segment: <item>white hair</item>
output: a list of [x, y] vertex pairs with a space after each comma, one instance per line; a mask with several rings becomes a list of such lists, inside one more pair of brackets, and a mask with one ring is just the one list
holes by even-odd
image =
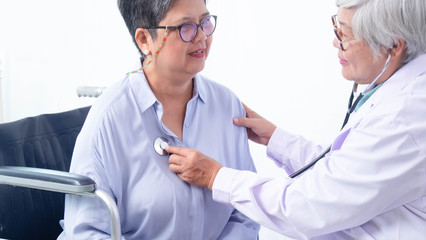
[[398, 44], [398, 40], [403, 40], [406, 44], [406, 55], [403, 61], [405, 64], [418, 56], [426, 52], [426, 0], [336, 0], [336, 5], [340, 8], [349, 9], [354, 11], [352, 22], [352, 29], [355, 37], [360, 40], [366, 42], [370, 47], [373, 53], [377, 56], [388, 49], [392, 48]]

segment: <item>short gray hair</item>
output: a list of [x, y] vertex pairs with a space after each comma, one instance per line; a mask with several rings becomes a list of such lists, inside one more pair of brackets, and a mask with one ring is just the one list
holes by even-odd
[[352, 25], [353, 32], [356, 38], [367, 43], [370, 47], [373, 53], [377, 56], [382, 52], [397, 45], [399, 39], [406, 41], [406, 55], [403, 62], [406, 63], [426, 52], [426, 0], [336, 0], [336, 7], [354, 10]]
[[[137, 29], [142, 27], [157, 26], [159, 23], [165, 16], [168, 11], [176, 0], [118, 0], [117, 2], [120, 12], [136, 46], [141, 54], [142, 54], [141, 50], [138, 48], [135, 37], [135, 33]], [[154, 40], [156, 39], [156, 30], [150, 28], [149, 32]]]
[[[138, 28], [147, 27], [158, 26], [160, 22], [166, 15], [169, 10], [177, 0], [118, 0], [117, 3], [121, 14], [136, 46], [143, 57], [142, 51], [138, 48], [135, 37], [135, 33]], [[148, 30], [154, 41], [157, 36], [157, 29], [150, 29]], [[203, 1], [206, 3], [206, 0]]]

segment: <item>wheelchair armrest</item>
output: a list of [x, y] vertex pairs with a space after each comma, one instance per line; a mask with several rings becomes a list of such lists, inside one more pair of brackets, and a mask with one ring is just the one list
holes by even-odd
[[115, 201], [105, 192], [96, 188], [96, 183], [90, 178], [86, 176], [55, 170], [26, 167], [12, 166], [0, 166], [0, 184], [44, 190], [64, 193], [78, 195], [86, 195], [99, 198], [104, 202], [110, 214], [111, 230], [111, 235], [112, 239], [121, 239], [121, 230], [119, 213]]
[[82, 195], [89, 195], [93, 194], [96, 188], [96, 184], [91, 178], [84, 176], [62, 171], [27, 167], [9, 166], [0, 166], [0, 184], [5, 184], [15, 186], [33, 188], [43, 190]]

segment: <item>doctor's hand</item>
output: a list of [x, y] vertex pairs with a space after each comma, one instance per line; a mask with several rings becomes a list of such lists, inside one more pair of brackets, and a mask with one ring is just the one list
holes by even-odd
[[272, 135], [276, 128], [276, 126], [272, 123], [262, 117], [254, 111], [249, 108], [243, 103], [243, 106], [246, 112], [246, 117], [238, 118], [233, 118], [233, 123], [238, 126], [243, 126], [247, 128], [248, 138], [253, 141], [260, 144], [268, 145], [270, 139]]
[[197, 150], [172, 146], [167, 146], [166, 151], [170, 153], [169, 162], [169, 169], [177, 174], [178, 177], [184, 181], [197, 186], [208, 188], [211, 190], [216, 176], [219, 171], [222, 167], [222, 165], [213, 159], [206, 156]]

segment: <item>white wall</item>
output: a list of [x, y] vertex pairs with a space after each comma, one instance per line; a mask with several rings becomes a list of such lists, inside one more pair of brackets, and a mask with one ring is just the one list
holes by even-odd
[[[320, 1], [244, 0], [209, 0], [208, 6], [211, 13], [218, 15], [218, 24], [209, 60], [203, 73], [212, 79], [229, 87], [250, 107], [279, 126], [323, 143], [328, 143], [339, 128], [344, 114], [352, 83], [341, 78], [336, 49], [332, 45], [333, 35], [330, 17], [336, 10], [333, 0]], [[11, 121], [27, 116], [50, 112], [62, 111], [91, 104], [94, 99], [77, 97], [75, 90], [81, 85], [108, 86], [118, 80], [127, 72], [132, 70], [138, 55], [116, 6], [116, 0], [75, 0], [71, 1], [45, 0], [0, 0], [0, 44], [1, 116], [3, 121]], [[272, 176], [282, 174], [265, 156], [265, 147], [251, 144], [251, 149], [259, 173]], [[287, 239], [263, 227], [260, 239]]]

